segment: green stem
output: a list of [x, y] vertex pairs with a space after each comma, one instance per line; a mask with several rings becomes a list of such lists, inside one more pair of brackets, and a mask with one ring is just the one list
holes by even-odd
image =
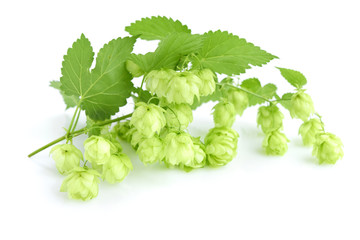
[[[272, 101], [262, 96], [248, 90], [241, 87], [235, 86], [234, 86], [231, 84], [226, 83], [225, 85], [227, 85], [234, 88], [241, 90], [249, 94], [253, 95], [266, 101], [270, 103], [272, 103]], [[221, 84], [219, 85], [223, 85], [225, 84]]]
[[[71, 130], [73, 126], [74, 121], [79, 109], [79, 104], [76, 108], [72, 118], [70, 124], [68, 128], [67, 133], [65, 136], [69, 136], [71, 132]], [[67, 143], [69, 140], [70, 139], [67, 139]]]
[[81, 111], [82, 110], [78, 111], [76, 119], [72, 129], [70, 132], [73, 132], [76, 128], [78, 122], [81, 112]]
[[[28, 155], [29, 158], [55, 144], [60, 142], [66, 139], [71, 139], [77, 136], [81, 135], [85, 133], [89, 130], [87, 127], [84, 127], [84, 128], [68, 133], [61, 137], [57, 139], [56, 139], [40, 148], [34, 151]], [[124, 116], [113, 119], [107, 120], [93, 125], [96, 126], [102, 126], [123, 120], [127, 118], [131, 117], [132, 113], [125, 115]]]
[[266, 101], [270, 103], [272, 103], [272, 101], [262, 96], [247, 90], [240, 87], [237, 88], [245, 92], [253, 95]]

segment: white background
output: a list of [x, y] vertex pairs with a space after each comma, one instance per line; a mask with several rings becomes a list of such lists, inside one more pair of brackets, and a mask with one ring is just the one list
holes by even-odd
[[[2, 1], [0, 5], [0, 72], [1, 140], [0, 239], [114, 239], [360, 239], [360, 176], [358, 99], [360, 54], [359, 11], [356, 0], [325, 1], [143, 1]], [[240, 135], [237, 157], [226, 166], [218, 169], [205, 168], [188, 173], [177, 170], [169, 170], [160, 165], [144, 167], [129, 146], [124, 144], [125, 151], [130, 155], [135, 169], [122, 183], [115, 185], [101, 183], [99, 197], [88, 202], [70, 200], [59, 189], [63, 178], [56, 170], [47, 150], [30, 159], [26, 157], [29, 152], [62, 135], [72, 116], [72, 110], [64, 111], [64, 105], [58, 92], [48, 87], [49, 80], [59, 80], [62, 57], [82, 32], [90, 39], [95, 51], [112, 38], [128, 35], [123, 28], [134, 21], [151, 15], [163, 15], [180, 20], [196, 33], [220, 29], [236, 34], [280, 57], [263, 68], [254, 68], [240, 78], [259, 77], [263, 83], [270, 82], [277, 84], [280, 92], [291, 91], [292, 87], [283, 80], [275, 66], [295, 69], [304, 73], [308, 80], [307, 91], [313, 98], [317, 111], [323, 115], [327, 130], [340, 136], [345, 146], [345, 157], [334, 166], [318, 165], [311, 156], [311, 149], [303, 147], [297, 133], [300, 121], [291, 119], [285, 111], [285, 132], [291, 141], [288, 153], [283, 157], [270, 157], [265, 155], [261, 147], [263, 135], [256, 127], [256, 108], [247, 109], [242, 118], [238, 118], [234, 127]], [[212, 104], [207, 104], [194, 113], [195, 119], [190, 129], [193, 134], [204, 136], [213, 123], [210, 114]], [[137, 51], [152, 51], [153, 45], [136, 45]], [[85, 138], [76, 140], [79, 147]], [[131, 112], [131, 106], [122, 112]]]

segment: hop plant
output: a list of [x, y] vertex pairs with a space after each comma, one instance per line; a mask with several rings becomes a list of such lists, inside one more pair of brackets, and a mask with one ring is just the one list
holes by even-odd
[[84, 159], [83, 158], [82, 152], [73, 145], [71, 144], [60, 144], [53, 147], [50, 152], [56, 164], [56, 167], [60, 174], [65, 175], [67, 174], [76, 167], [80, 166], [80, 160]]
[[85, 168], [79, 167], [75, 167], [69, 174], [65, 179], [62, 184], [60, 190], [62, 192], [68, 192], [69, 198], [83, 200], [83, 201], [92, 199], [98, 195], [98, 186], [100, 174], [96, 171], [92, 169]]
[[143, 102], [138, 102], [136, 106], [135, 110], [131, 118], [130, 123], [132, 125], [140, 132], [145, 136], [148, 137], [152, 137], [155, 133], [159, 133], [161, 130], [166, 124], [166, 120], [164, 114], [165, 110], [162, 108], [154, 104], [147, 104]]
[[299, 134], [301, 135], [303, 142], [304, 145], [309, 146], [313, 145], [315, 142], [315, 136], [319, 133], [324, 131], [324, 125], [321, 121], [320, 119], [314, 118], [305, 122], [300, 126], [299, 130]]
[[172, 128], [178, 130], [183, 130], [187, 128], [189, 124], [193, 121], [193, 116], [192, 111], [189, 105], [187, 104], [170, 104], [167, 108], [165, 114], [166, 121], [166, 125], [170, 128]]
[[258, 126], [261, 126], [263, 132], [266, 133], [279, 129], [282, 129], [283, 125], [283, 119], [284, 117], [279, 108], [275, 105], [272, 104], [268, 106], [263, 106], [258, 109], [257, 122]]
[[249, 104], [249, 100], [248, 95], [247, 93], [243, 91], [238, 89], [230, 88], [227, 92], [227, 97], [228, 101], [234, 105], [236, 113], [241, 116], [246, 108], [247, 108]]
[[93, 135], [84, 141], [85, 154], [85, 159], [89, 161], [90, 163], [98, 165], [102, 165], [109, 159], [112, 152], [116, 152], [118, 150], [117, 149], [109, 140], [104, 138], [105, 137], [97, 136]]
[[164, 162], [169, 165], [176, 166], [181, 164], [186, 165], [191, 165], [191, 163], [195, 156], [194, 147], [193, 142], [191, 136], [187, 133], [183, 132], [179, 133], [173, 132], [169, 132], [166, 136], [164, 140]]
[[[206, 166], [215, 167], [226, 165], [236, 156], [238, 133], [230, 127], [234, 124], [237, 113], [240, 117], [248, 106], [262, 105], [265, 101], [271, 105], [259, 107], [257, 122], [266, 136], [262, 144], [267, 154], [282, 155], [287, 151], [289, 141], [281, 131], [283, 127], [283, 115], [276, 104], [280, 104], [291, 113], [292, 118], [298, 118], [304, 121], [299, 131], [305, 145], [314, 144], [313, 154], [318, 158], [320, 163], [334, 163], [343, 156], [342, 142], [335, 135], [325, 132], [321, 120], [308, 119], [314, 112], [313, 102], [304, 90], [307, 80], [303, 74], [294, 70], [283, 68], [277, 68], [288, 83], [297, 89], [296, 92], [288, 92], [282, 95], [275, 84], [269, 83], [264, 85], [255, 77], [240, 82], [239, 75], [253, 66], [262, 66], [277, 57], [235, 35], [225, 31], [210, 31], [203, 34], [192, 34], [188, 27], [172, 19], [164, 17], [143, 18], [128, 26], [125, 30], [134, 37], [117, 38], [104, 45], [97, 54], [96, 63], [93, 62], [95, 54], [89, 40], [82, 34], [67, 51], [62, 64], [60, 81], [52, 81], [50, 86], [60, 91], [67, 108], [75, 107], [74, 114], [64, 135], [29, 154], [30, 157], [62, 140], [66, 140], [66, 144], [55, 147], [50, 152], [60, 173], [67, 175], [61, 188], [62, 192], [66, 190], [71, 198], [87, 200], [97, 196], [100, 173], [104, 180], [113, 183], [122, 181], [132, 168], [130, 160], [122, 151], [119, 139], [129, 142], [138, 154], [144, 164], [163, 162], [169, 167], [175, 167], [188, 171]], [[192, 110], [210, 101], [219, 103], [213, 108], [214, 128], [209, 131], [203, 142], [198, 138], [191, 137], [187, 128], [193, 119]], [[151, 40], [161, 40], [156, 50], [145, 54], [133, 54], [134, 44], [138, 39]], [[90, 137], [84, 141], [84, 168], [79, 167], [82, 157], [81, 152], [71, 145], [73, 138], [82, 134], [86, 134]], [[76, 128], [83, 110], [86, 116], [86, 128]], [[134, 101], [135, 111], [115, 118], [119, 111], [122, 115]], [[143, 77], [140, 86], [136, 86], [131, 77]], [[92, 170], [86, 166], [88, 160], [91, 164]], [[218, 81], [219, 76], [224, 77], [222, 81]], [[111, 129], [111, 125], [116, 122], [115, 126]]]
[[169, 103], [173, 103], [180, 104], [182, 103], [193, 104], [194, 98], [195, 97], [199, 98], [200, 94], [199, 88], [201, 87], [202, 83], [201, 79], [193, 73], [189, 72], [176, 72], [176, 74], [171, 78], [166, 91], [166, 98]]
[[236, 155], [237, 144], [238, 140], [238, 133], [234, 130], [230, 128], [224, 127], [215, 127], [209, 131], [205, 138], [205, 151], [207, 155], [208, 164], [213, 167], [223, 166], [230, 162]]
[[213, 110], [213, 119], [216, 127], [230, 127], [234, 124], [236, 116], [235, 108], [233, 104], [232, 103], [225, 100], [223, 100], [214, 106]]
[[122, 153], [118, 153], [110, 156], [109, 160], [103, 165], [102, 178], [108, 182], [114, 184], [112, 183], [117, 183], [122, 181], [128, 174], [133, 168], [133, 166], [129, 158], [126, 154]]
[[162, 141], [159, 137], [155, 136], [152, 137], [144, 140], [140, 143], [138, 148], [137, 151], [140, 160], [145, 164], [150, 164], [154, 163], [163, 159], [164, 155], [164, 145]]
[[331, 133], [320, 133], [316, 135], [316, 139], [313, 148], [313, 153], [312, 151], [313, 156], [316, 156], [319, 161], [320, 164], [324, 163], [331, 164], [335, 164], [338, 160], [342, 158], [344, 154], [343, 151], [343, 146], [342, 142], [339, 137]]
[[159, 97], [165, 97], [166, 95], [166, 91], [169, 85], [170, 80], [176, 73], [174, 70], [170, 69], [162, 69], [160, 70], [153, 70], [145, 77], [146, 87], [149, 91], [154, 93]]
[[299, 90], [298, 92], [294, 94], [291, 98], [291, 103], [290, 114], [292, 118], [296, 118], [300, 119], [304, 121], [307, 121], [311, 114], [313, 114], [315, 111], [314, 107], [313, 102], [310, 96], [303, 91], [305, 90]]
[[268, 155], [278, 155], [282, 156], [283, 155], [287, 152], [288, 148], [287, 142], [288, 144], [289, 140], [285, 135], [286, 134], [281, 133], [279, 129], [274, 131], [270, 132], [267, 133], [265, 138], [263, 142], [263, 147]]
[[201, 79], [201, 84], [199, 90], [199, 94], [202, 96], [206, 96], [211, 94], [215, 91], [216, 85], [215, 78], [215, 74], [209, 69], [204, 69], [200, 70], [196, 70], [190, 71]]

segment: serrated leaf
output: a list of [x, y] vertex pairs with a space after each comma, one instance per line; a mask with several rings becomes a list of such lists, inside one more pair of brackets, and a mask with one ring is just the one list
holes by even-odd
[[[134, 97], [137, 103], [138, 102], [143, 102], [147, 103], [153, 96], [149, 91], [141, 89], [140, 87], [136, 88], [132, 91], [138, 94], [138, 97]], [[150, 102], [157, 105], [159, 103], [159, 99], [157, 98], [153, 98]]]
[[91, 135], [95, 135], [97, 136], [101, 134], [101, 131], [102, 127], [95, 125], [96, 123], [95, 121], [88, 117], [87, 118], [86, 123], [86, 127], [88, 130], [88, 137], [93, 136]]
[[60, 94], [61, 94], [66, 105], [66, 109], [68, 109], [77, 106], [78, 102], [79, 102], [79, 98], [73, 95], [71, 96], [66, 95], [64, 91], [61, 91], [61, 82], [59, 81], [51, 81], [50, 84], [50, 86], [58, 90], [59, 90]]
[[142, 39], [147, 40], [162, 40], [167, 36], [172, 33], [177, 32], [191, 33], [191, 30], [187, 26], [182, 24], [179, 20], [174, 21], [172, 18], [163, 17], [157, 16], [159, 17], [143, 18], [133, 23], [125, 28], [125, 31], [129, 32], [133, 36], [138, 36]]
[[90, 117], [94, 120], [104, 120], [110, 118], [110, 116], [118, 112], [119, 107], [126, 104], [126, 100], [131, 94], [132, 85], [131, 81], [132, 77], [125, 68], [125, 60], [130, 56], [135, 42], [135, 38], [120, 38], [112, 40], [99, 51], [96, 61], [96, 66], [90, 73], [89, 69], [93, 60], [93, 52], [89, 41], [82, 35], [73, 45], [68, 51], [68, 54], [64, 56], [62, 72], [63, 75], [60, 80], [62, 85], [61, 89], [65, 94], [80, 97], [80, 106], [86, 113]]
[[131, 57], [130, 55], [129, 60], [131, 60], [138, 65], [143, 72], [148, 72], [152, 70], [152, 67], [154, 63], [154, 59], [155, 55], [154, 52], [150, 52], [144, 55], [142, 54], [131, 54]]
[[293, 95], [293, 93], [286, 93], [279, 99], [278, 100], [278, 101], [282, 106], [288, 110], [292, 109], [291, 108], [291, 101], [290, 101]]
[[304, 75], [301, 73], [297, 71], [289, 69], [277, 67], [280, 71], [282, 76], [293, 86], [299, 89], [307, 83], [307, 81]]
[[[245, 80], [241, 83], [241, 87], [257, 95], [259, 95], [265, 98], [270, 100], [276, 95], [276, 91], [277, 89], [276, 85], [270, 83], [265, 85], [262, 88], [260, 81], [256, 78], [251, 78], [246, 80]], [[265, 100], [254, 95], [248, 93], [249, 101], [249, 106], [253, 106], [257, 104], [261, 104], [265, 102]]]
[[179, 62], [182, 57], [187, 55], [191, 53], [197, 52], [200, 48], [202, 43], [202, 39], [203, 39], [201, 35], [195, 35], [184, 33], [172, 33], [165, 38], [160, 42], [158, 47], [154, 52], [143, 55], [139, 54], [137, 55], [133, 54], [130, 58], [134, 63], [138, 64], [141, 69], [145, 72], [148, 72], [154, 69], [159, 69], [164, 68], [175, 69]]
[[204, 34], [203, 46], [199, 53], [198, 57], [193, 59], [194, 67], [201, 67], [208, 68], [218, 73], [223, 73], [229, 75], [237, 75], [244, 72], [252, 66], [262, 66], [277, 57], [263, 50], [249, 42], [227, 32], [219, 31], [213, 32], [211, 31]]

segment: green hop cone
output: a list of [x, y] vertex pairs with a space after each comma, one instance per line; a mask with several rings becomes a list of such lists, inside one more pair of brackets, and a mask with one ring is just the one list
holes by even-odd
[[166, 110], [165, 115], [167, 127], [175, 129], [178, 130], [183, 130], [187, 128], [189, 124], [193, 121], [193, 116], [191, 108], [188, 104], [170, 104]]
[[313, 149], [312, 155], [317, 157], [317, 160], [318, 158], [320, 164], [324, 163], [331, 164], [335, 164], [338, 160], [342, 158], [344, 154], [343, 150], [343, 146], [342, 142], [339, 137], [331, 133], [320, 133], [316, 135], [316, 139], [314, 144]]
[[165, 97], [166, 91], [168, 87], [170, 79], [177, 73], [174, 70], [170, 69], [163, 69], [159, 70], [153, 70], [147, 74], [146, 78], [145, 76], [146, 87], [150, 92], [154, 93], [159, 97]]
[[181, 164], [180, 167], [184, 170], [188, 172], [194, 169], [201, 168], [205, 166], [206, 162], [206, 156], [205, 149], [205, 145], [201, 142], [200, 137], [196, 138], [192, 137], [194, 154], [194, 157], [190, 163], [186, 165], [185, 164]]
[[129, 158], [126, 154], [122, 153], [118, 153], [110, 156], [109, 160], [103, 165], [102, 178], [108, 182], [113, 184], [116, 183], [121, 182], [128, 174], [133, 168], [133, 166]]
[[53, 147], [50, 152], [56, 164], [56, 167], [60, 173], [60, 174], [65, 175], [67, 174], [76, 167], [80, 166], [80, 160], [84, 159], [83, 158], [82, 152], [73, 145], [71, 144], [60, 144]]
[[227, 93], [227, 97], [228, 101], [234, 105], [236, 113], [241, 116], [246, 108], [247, 108], [249, 104], [249, 100], [248, 95], [247, 93], [243, 91], [238, 89], [230, 88]]
[[130, 60], [127, 60], [126, 63], [126, 67], [127, 71], [131, 73], [132, 75], [132, 76], [136, 77], [140, 77], [140, 76], [144, 75], [144, 72], [137, 64]]
[[283, 155], [287, 152], [289, 139], [284, 135], [286, 134], [281, 133], [279, 129], [274, 131], [267, 133], [265, 138], [263, 142], [263, 147], [268, 155], [278, 155], [282, 156]]
[[225, 165], [231, 161], [236, 155], [237, 144], [239, 135], [236, 131], [230, 128], [224, 127], [216, 127], [211, 129], [205, 138], [205, 151], [207, 155], [208, 164], [213, 167], [217, 167]]
[[177, 72], [170, 80], [166, 92], [166, 98], [169, 103], [174, 103], [178, 104], [185, 103], [192, 105], [195, 97], [199, 98], [200, 94], [199, 89], [202, 83], [201, 79], [194, 74], [190, 72]]
[[117, 147], [113, 144], [107, 139], [103, 137], [94, 135], [84, 141], [85, 154], [85, 159], [89, 161], [90, 163], [98, 165], [102, 165], [109, 159], [112, 152], [116, 152], [118, 151]]
[[260, 126], [261, 126], [262, 130], [265, 134], [274, 131], [278, 129], [282, 129], [283, 125], [283, 120], [284, 116], [276, 105], [271, 105], [267, 106], [263, 106], [258, 109], [257, 122], [259, 127]]
[[92, 169], [85, 168], [79, 167], [75, 167], [64, 180], [60, 189], [61, 192], [68, 192], [69, 198], [74, 199], [89, 200], [96, 197], [98, 194], [98, 188], [99, 178], [100, 174], [96, 171]]
[[142, 134], [142, 133], [135, 129], [135, 130], [132, 134], [131, 142], [130, 143], [132, 147], [136, 150], [141, 142], [146, 139], [148, 138]]
[[300, 119], [304, 121], [307, 121], [311, 114], [313, 114], [315, 111], [312, 99], [311, 98], [308, 94], [304, 93], [304, 90], [299, 90], [298, 92], [294, 94], [291, 98], [291, 103], [290, 114], [292, 118], [296, 118]]
[[112, 131], [118, 138], [123, 140], [127, 142], [130, 142], [132, 137], [133, 132], [136, 130], [134, 127], [131, 127], [129, 119], [128, 121], [125, 121], [117, 123], [113, 128]]
[[150, 137], [154, 136], [155, 133], [160, 133], [161, 129], [166, 125], [166, 120], [164, 114], [165, 110], [162, 108], [154, 104], [147, 104], [143, 102], [140, 102], [136, 104], [136, 108], [131, 118], [130, 123], [133, 126], [145, 136]]
[[137, 148], [137, 153], [139, 156], [139, 158], [145, 165], [154, 163], [163, 159], [164, 155], [164, 148], [162, 140], [159, 137], [156, 136], [149, 138], [142, 141], [139, 145], [138, 150]]
[[216, 127], [229, 127], [229, 128], [234, 124], [236, 116], [235, 108], [233, 104], [231, 102], [225, 101], [220, 101], [220, 102], [216, 104], [213, 108], [213, 119]]
[[319, 119], [315, 118], [307, 121], [302, 124], [299, 129], [299, 133], [302, 137], [303, 144], [307, 146], [313, 145], [315, 142], [315, 136], [319, 133], [324, 131], [324, 125]]
[[216, 85], [215, 78], [215, 74], [209, 69], [204, 69], [200, 70], [194, 70], [190, 72], [192, 73], [199, 77], [201, 81], [201, 86], [200, 84], [199, 92], [200, 96], [206, 96], [211, 94], [215, 91]]
[[187, 133], [183, 132], [179, 133], [171, 132], [166, 135], [166, 136], [164, 140], [164, 162], [167, 164], [175, 166], [183, 164], [186, 165], [190, 165], [195, 156], [193, 142], [191, 136]]

